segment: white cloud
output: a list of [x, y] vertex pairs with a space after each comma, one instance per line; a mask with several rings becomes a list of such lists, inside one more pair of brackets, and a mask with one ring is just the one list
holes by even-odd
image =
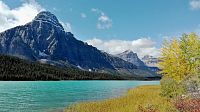
[[93, 12], [97, 12], [99, 10], [95, 8], [92, 8], [91, 11]]
[[31, 21], [40, 11], [45, 10], [34, 0], [29, 0], [29, 1], [24, 3], [19, 7], [12, 9], [2, 1], [0, 1], [0, 32], [4, 31], [8, 29], [19, 25], [23, 25]]
[[97, 24], [97, 28], [100, 29], [108, 29], [112, 27], [112, 20], [102, 11], [100, 9], [92, 8], [91, 11], [97, 13], [99, 15]]
[[132, 50], [132, 51], [137, 53], [140, 58], [143, 57], [143, 56], [148, 54], [149, 55], [156, 56], [156, 58], [159, 54], [159, 49], [155, 47], [155, 45], [156, 43], [149, 38], [142, 38], [135, 40], [128, 41], [126, 40], [110, 40], [106, 41], [96, 38], [94, 38], [86, 41], [89, 45], [93, 45], [94, 46], [101, 50], [102, 50], [111, 54], [114, 54], [121, 53], [126, 50]]
[[88, 16], [84, 13], [82, 13], [80, 14], [82, 18], [86, 18]]
[[[12, 9], [2, 1], [0, 1], [0, 32], [4, 31], [8, 29], [16, 26], [23, 25], [33, 20], [36, 15], [40, 12], [46, 10], [41, 6], [34, 0], [28, 0], [28, 2], [25, 2], [20, 6], [16, 8]], [[61, 21], [60, 22], [65, 30], [65, 31], [72, 32], [71, 24], [67, 22], [66, 23]], [[53, 8], [53, 10], [58, 10], [54, 8]]]
[[109, 21], [109, 17], [105, 15], [101, 15], [98, 19], [100, 21], [104, 22]]
[[200, 9], [200, 0], [190, 0], [190, 2], [189, 3], [191, 8], [195, 10]]

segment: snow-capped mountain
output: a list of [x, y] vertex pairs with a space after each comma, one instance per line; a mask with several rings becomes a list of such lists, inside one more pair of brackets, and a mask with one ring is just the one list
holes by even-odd
[[147, 66], [152, 67], [157, 67], [158, 65], [158, 58], [152, 57], [154, 56], [146, 55], [142, 58], [142, 60]]
[[117, 70], [118, 69], [136, 69], [137, 67], [133, 64], [125, 61], [117, 57], [113, 57], [107, 54], [100, 51], [96, 48], [76, 39], [71, 32], [65, 32], [63, 26], [59, 22], [55, 15], [49, 12], [45, 11], [39, 13], [34, 19], [33, 21], [24, 25], [15, 27], [4, 32], [0, 33], [0, 53], [15, 56], [26, 59], [34, 61], [39, 61], [45, 63], [45, 62], [52, 63], [57, 65], [62, 64], [69, 64], [86, 70], [107, 69]]
[[161, 70], [158, 68], [158, 62], [159, 62], [158, 58], [152, 57], [154, 56], [146, 55], [142, 58], [142, 60], [145, 64], [147, 67], [148, 65], [148, 68], [152, 71], [154, 71], [157, 72]]
[[132, 63], [138, 67], [145, 67], [146, 66], [143, 61], [142, 61], [138, 58], [137, 53], [134, 53], [134, 52], [130, 50], [127, 50], [123, 52], [116, 55], [118, 57], [122, 58], [124, 60]]

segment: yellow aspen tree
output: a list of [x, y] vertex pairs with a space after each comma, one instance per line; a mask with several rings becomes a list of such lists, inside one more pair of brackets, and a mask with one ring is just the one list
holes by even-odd
[[161, 49], [161, 54], [160, 59], [159, 66], [161, 70], [161, 72], [160, 72], [163, 76], [168, 77], [173, 79], [179, 83], [187, 76], [187, 63], [184, 55], [180, 46], [180, 42], [179, 40], [174, 38], [170, 41], [165, 41], [162, 48]]
[[187, 70], [189, 71], [187, 71], [189, 75], [198, 75], [200, 72], [200, 68], [199, 70], [200, 66], [200, 42], [199, 37], [194, 33], [192, 33], [188, 35], [186, 34], [184, 34], [181, 38], [180, 42], [180, 46], [181, 48], [187, 63]]

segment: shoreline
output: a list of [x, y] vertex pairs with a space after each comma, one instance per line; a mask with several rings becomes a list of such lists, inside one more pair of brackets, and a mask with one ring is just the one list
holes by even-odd
[[143, 78], [139, 79], [83, 79], [77, 80], [79, 79], [75, 80], [69, 80], [71, 79], [67, 80], [1, 80], [0, 78], [0, 81], [34, 81], [32, 82], [36, 81], [34, 82], [41, 81], [159, 81], [162, 79], [160, 78], [147, 78], [141, 79]]
[[[129, 112], [138, 111], [151, 109], [155, 110], [159, 110], [161, 112], [165, 112], [170, 109], [171, 110], [175, 110], [175, 109], [168, 100], [167, 100], [159, 95], [160, 91], [160, 85], [144, 85], [128, 89], [126, 94], [124, 96], [120, 96], [120, 97], [102, 100], [85, 102], [78, 103], [71, 106], [65, 108], [64, 112], [72, 112], [76, 111], [81, 112], [104, 112], [102, 111], [109, 112]], [[164, 105], [159, 105], [162, 104]]]

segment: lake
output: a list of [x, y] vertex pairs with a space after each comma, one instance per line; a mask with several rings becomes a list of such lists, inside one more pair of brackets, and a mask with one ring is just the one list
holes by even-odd
[[159, 84], [159, 81], [34, 81], [18, 81], [20, 82], [14, 81], [0, 81], [0, 111], [3, 112], [52, 112], [56, 110], [62, 110], [66, 107], [72, 104], [80, 102], [89, 101], [103, 100], [103, 99], [119, 97], [119, 96], [126, 95], [128, 89], [131, 88], [142, 85], [154, 85]]

